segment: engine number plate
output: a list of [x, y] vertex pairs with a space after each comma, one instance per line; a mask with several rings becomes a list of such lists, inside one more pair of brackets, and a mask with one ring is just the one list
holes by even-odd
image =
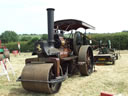
[[98, 60], [103, 61], [105, 61], [105, 58], [98, 58]]

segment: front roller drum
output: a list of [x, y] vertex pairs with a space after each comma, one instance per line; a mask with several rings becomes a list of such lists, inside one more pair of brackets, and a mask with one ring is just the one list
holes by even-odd
[[93, 53], [92, 48], [88, 45], [84, 45], [83, 47], [82, 45], [79, 51], [78, 61], [78, 65], [79, 69], [81, 75], [84, 76], [89, 76], [93, 71]]
[[53, 79], [55, 79], [56, 76], [55, 75], [54, 68], [52, 63], [47, 63], [49, 64], [29, 64], [25, 66], [22, 72], [22, 73], [21, 77], [22, 81], [21, 80], [23, 88], [29, 91], [39, 92], [46, 93], [54, 93], [58, 92], [61, 86], [61, 82], [55, 83], [51, 83], [47, 82]]

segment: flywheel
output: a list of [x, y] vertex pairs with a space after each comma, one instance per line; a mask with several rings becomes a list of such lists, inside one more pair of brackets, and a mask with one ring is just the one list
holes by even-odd
[[93, 71], [93, 53], [92, 48], [88, 45], [83, 45], [85, 46], [81, 46], [80, 51], [79, 49], [78, 62], [79, 70], [81, 75], [84, 76], [89, 76]]
[[79, 49], [81, 46], [82, 44], [83, 46], [83, 40], [82, 33], [80, 32], [75, 32], [73, 40], [73, 51], [75, 55], [78, 55], [79, 51]]
[[49, 82], [52, 80], [56, 78], [53, 65], [52, 63], [47, 63], [45, 64], [27, 64], [24, 68], [21, 75], [22, 83], [23, 88], [29, 91], [39, 92], [46, 93], [54, 93], [58, 92], [61, 86], [61, 82], [53, 83]]

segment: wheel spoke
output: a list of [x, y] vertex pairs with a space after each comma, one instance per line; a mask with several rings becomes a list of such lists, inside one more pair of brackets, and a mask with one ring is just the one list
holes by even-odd
[[87, 51], [87, 56], [86, 58], [87, 70], [91, 69], [90, 68], [90, 64], [91, 66], [90, 61], [90, 56], [89, 51]]

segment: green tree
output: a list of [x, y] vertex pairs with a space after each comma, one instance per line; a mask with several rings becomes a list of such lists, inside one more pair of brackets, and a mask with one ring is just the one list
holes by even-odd
[[22, 37], [20, 41], [28, 41], [32, 39], [32, 37], [28, 36], [30, 37]]
[[18, 41], [18, 35], [13, 31], [6, 31], [2, 33], [0, 37], [2, 41], [2, 42], [6, 43], [10, 42], [14, 42]]

